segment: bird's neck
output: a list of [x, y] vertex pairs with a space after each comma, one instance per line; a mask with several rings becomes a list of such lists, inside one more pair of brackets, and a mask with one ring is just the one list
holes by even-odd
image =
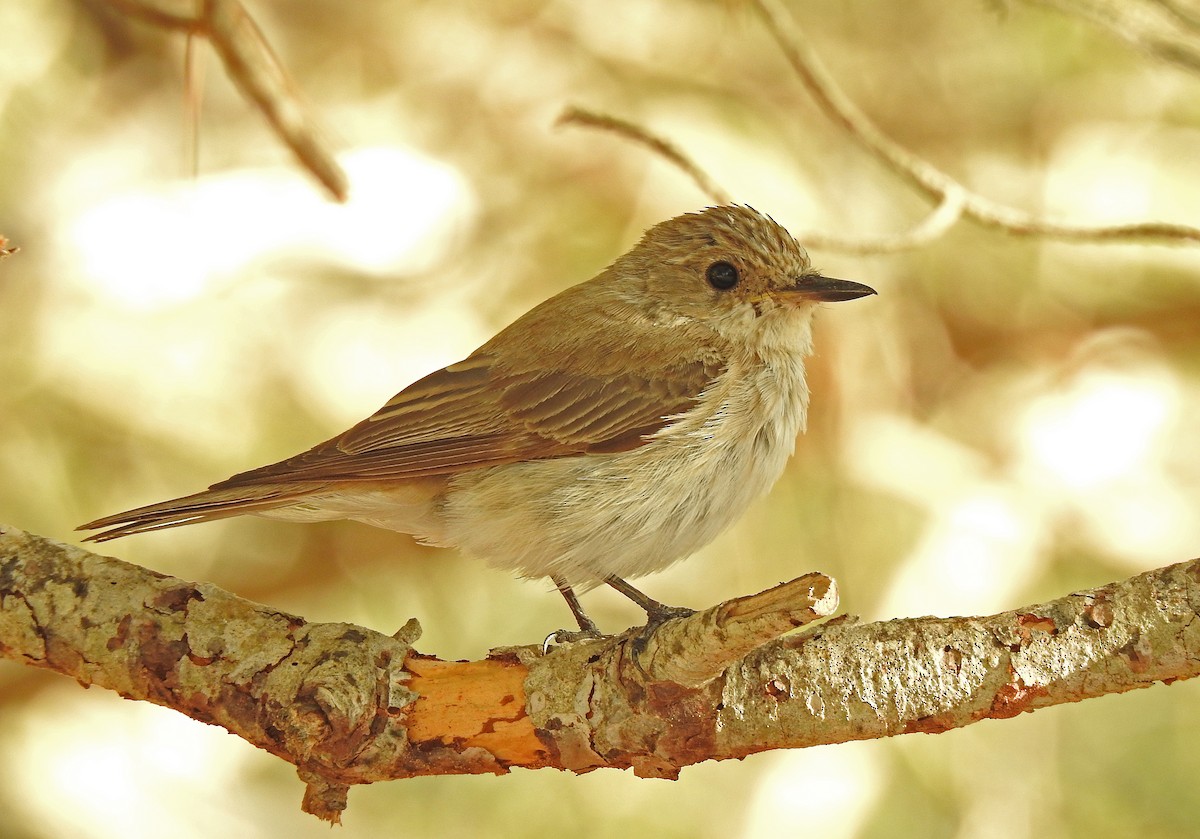
[[812, 353], [811, 311], [780, 311], [764, 315], [754, 334], [754, 340], [746, 345], [747, 356], [741, 360], [746, 381], [767, 409], [762, 413], [776, 424], [782, 441], [792, 439], [805, 429], [809, 396], [804, 359]]

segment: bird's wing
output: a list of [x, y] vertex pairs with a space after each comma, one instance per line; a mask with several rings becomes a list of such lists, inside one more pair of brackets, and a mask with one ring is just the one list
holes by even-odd
[[711, 362], [688, 360], [658, 368], [650, 377], [628, 373], [594, 376], [563, 370], [516, 371], [501, 369], [488, 353], [479, 353], [427, 376], [395, 396], [375, 414], [339, 436], [287, 460], [234, 476], [213, 486], [212, 490], [278, 482], [398, 480], [438, 475], [508, 463], [594, 452], [612, 452], [637, 448], [674, 416], [687, 410], [721, 370]]

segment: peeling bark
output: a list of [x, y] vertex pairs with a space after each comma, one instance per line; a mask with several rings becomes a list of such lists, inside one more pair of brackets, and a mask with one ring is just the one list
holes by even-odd
[[0, 526], [0, 656], [58, 672], [213, 723], [294, 764], [306, 786], [304, 810], [337, 822], [352, 784], [432, 774], [503, 773], [515, 766], [583, 771], [630, 767], [641, 777], [675, 778], [683, 766], [710, 759], [739, 758], [756, 752], [918, 732], [933, 733], [1053, 705], [1195, 676], [1200, 670], [1200, 559], [1171, 566], [1086, 592], [987, 617], [909, 619], [859, 625], [835, 620], [800, 633], [790, 631], [834, 612], [838, 600], [833, 580], [816, 573], [681, 619], [543, 650], [538, 646], [497, 649], [480, 662], [447, 662], [414, 651], [421, 628], [412, 620], [393, 636], [346, 624], [318, 624], [244, 600], [207, 583], [192, 583]]

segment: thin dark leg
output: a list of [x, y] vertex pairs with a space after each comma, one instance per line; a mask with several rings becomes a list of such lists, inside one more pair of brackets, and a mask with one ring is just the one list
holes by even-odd
[[569, 608], [577, 621], [582, 632], [600, 635], [599, 629], [592, 619], [584, 612], [578, 598], [570, 586], [562, 578], [552, 575], [551, 578], [566, 601]]
[[645, 610], [650, 623], [658, 623], [671, 618], [694, 614], [694, 610], [681, 607], [672, 607], [651, 598], [622, 579], [615, 576], [611, 576], [604, 579], [607, 584]]

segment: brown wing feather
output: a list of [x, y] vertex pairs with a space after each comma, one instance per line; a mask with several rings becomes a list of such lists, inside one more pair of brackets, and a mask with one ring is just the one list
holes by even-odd
[[709, 362], [689, 361], [661, 369], [652, 379], [626, 374], [604, 377], [584, 376], [567, 371], [508, 372], [497, 369], [489, 355], [479, 354], [425, 377], [397, 395], [373, 415], [340, 436], [284, 461], [240, 474], [212, 486], [214, 490], [276, 482], [379, 481], [424, 477], [521, 461], [592, 452], [620, 451], [634, 448], [690, 406], [720, 370]]

